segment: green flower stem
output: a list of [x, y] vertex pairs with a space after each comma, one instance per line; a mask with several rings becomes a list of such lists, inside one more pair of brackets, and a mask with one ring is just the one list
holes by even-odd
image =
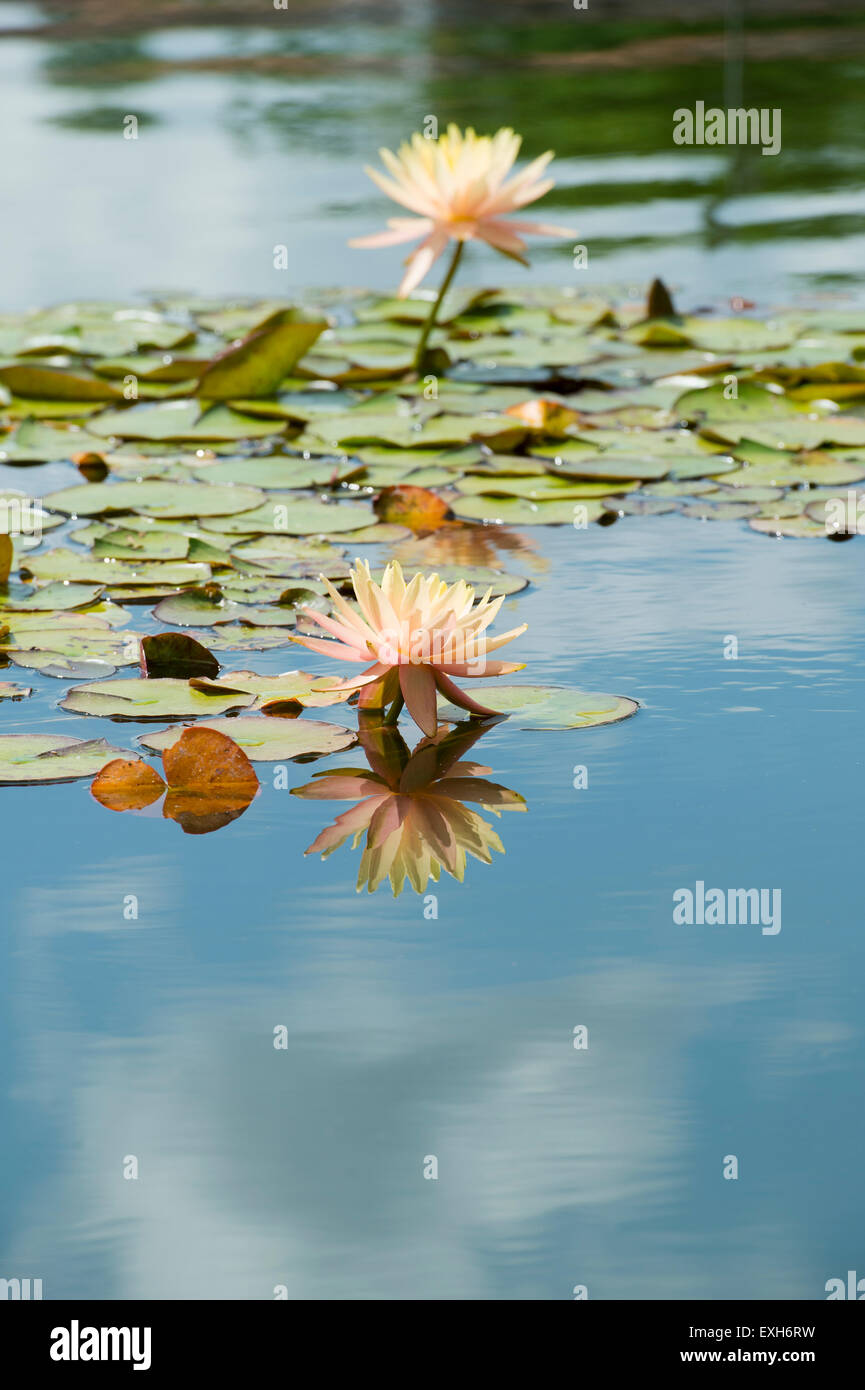
[[413, 362], [413, 368], [417, 373], [422, 370], [428, 339], [435, 324], [438, 313], [445, 296], [453, 280], [460, 261], [464, 245], [464, 241], [456, 240], [451, 263], [440, 288], [438, 295], [423, 326]]
[[401, 691], [393, 701], [382, 722], [386, 725], [396, 725], [400, 714], [404, 706], [405, 702]]

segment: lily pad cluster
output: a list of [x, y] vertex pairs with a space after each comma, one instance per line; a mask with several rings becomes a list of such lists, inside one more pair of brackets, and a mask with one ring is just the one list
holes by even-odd
[[[804, 537], [848, 536], [856, 525], [827, 522], [827, 504], [857, 512], [865, 468], [865, 314], [789, 311], [760, 320], [745, 314], [677, 314], [668, 297], [654, 293], [649, 303], [561, 291], [457, 291], [446, 297], [420, 373], [410, 370], [419, 326], [430, 300], [338, 293], [306, 305], [166, 300], [147, 305], [72, 304], [34, 313], [0, 315], [0, 653], [7, 670], [0, 697], [16, 729], [32, 688], [63, 681], [56, 703], [71, 715], [163, 726], [139, 737], [140, 757], [170, 748], [190, 721], [232, 738], [251, 760], [322, 756], [350, 746], [352, 731], [317, 717], [317, 708], [346, 701], [327, 681], [295, 670], [261, 676], [248, 654], [283, 648], [310, 625], [302, 609], [329, 608], [322, 574], [346, 594], [350, 559], [369, 546], [373, 571], [397, 554], [408, 577], [416, 567], [515, 599], [542, 576], [527, 527], [564, 524], [578, 546], [589, 529], [675, 511], [684, 519], [738, 522], [768, 534]], [[119, 754], [110, 742], [15, 732], [2, 735], [2, 781], [59, 781], [95, 773]], [[587, 727], [627, 717], [636, 706], [624, 698], [518, 686], [497, 688], [498, 706], [521, 728]]]

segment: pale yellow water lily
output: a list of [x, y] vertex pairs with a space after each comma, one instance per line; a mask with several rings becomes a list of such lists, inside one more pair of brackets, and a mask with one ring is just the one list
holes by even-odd
[[542, 176], [554, 153], [550, 150], [510, 177], [522, 140], [511, 128], [502, 128], [493, 136], [479, 136], [470, 128], [463, 132], [453, 124], [435, 141], [416, 133], [395, 154], [384, 148], [379, 153], [388, 175], [367, 166], [366, 172], [384, 193], [416, 216], [388, 219], [388, 230], [349, 241], [355, 247], [384, 247], [424, 238], [407, 260], [407, 269], [397, 292], [399, 297], [410, 296], [451, 241], [460, 244], [479, 239], [504, 254], [525, 263], [526, 245], [520, 233], [567, 237], [577, 234], [569, 228], [518, 220], [503, 221], [503, 217], [539, 199], [554, 186], [554, 179]]
[[311, 650], [351, 662], [373, 661], [358, 677], [341, 682], [335, 688], [361, 690], [360, 704], [366, 707], [396, 704], [396, 715], [404, 702], [422, 731], [431, 736], [437, 729], [437, 692], [473, 714], [483, 716], [498, 713], [475, 702], [456, 685], [451, 677], [499, 676], [523, 669], [522, 664], [488, 660], [488, 655], [524, 632], [526, 624], [492, 638], [485, 634], [503, 604], [503, 596], [493, 600], [491, 588], [477, 601], [473, 587], [461, 580], [449, 586], [435, 574], [427, 576], [417, 573], [407, 584], [398, 561], [387, 564], [380, 586], [372, 577], [367, 563], [358, 559], [350, 576], [360, 612], [341, 596], [326, 577], [322, 576], [337, 615], [331, 618], [308, 608], [299, 610], [330, 634], [331, 640], [295, 635], [291, 639]]

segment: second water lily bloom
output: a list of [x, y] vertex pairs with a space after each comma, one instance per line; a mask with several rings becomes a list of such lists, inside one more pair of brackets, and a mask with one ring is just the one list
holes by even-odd
[[489, 654], [525, 632], [526, 624], [495, 637], [488, 636], [486, 631], [498, 613], [504, 598], [491, 599], [492, 589], [477, 600], [473, 587], [461, 580], [449, 586], [436, 575], [416, 574], [407, 584], [398, 561], [388, 563], [380, 585], [372, 577], [367, 562], [358, 561], [350, 576], [359, 608], [353, 607], [323, 575], [336, 615], [328, 617], [310, 609], [300, 609], [335, 641], [294, 635], [292, 640], [316, 652], [357, 663], [372, 661], [359, 676], [340, 682], [339, 689], [358, 689], [362, 707], [392, 706], [388, 718], [394, 721], [404, 703], [423, 732], [431, 737], [437, 729], [437, 693], [476, 716], [489, 716], [499, 712], [474, 702], [451, 678], [507, 675], [523, 668], [523, 664], [488, 660]]
[[511, 128], [502, 128], [493, 136], [478, 136], [471, 127], [464, 132], [453, 124], [435, 141], [417, 133], [394, 154], [385, 148], [379, 152], [389, 176], [369, 167], [365, 171], [387, 195], [415, 216], [389, 219], [388, 230], [352, 240], [348, 244], [359, 247], [384, 247], [423, 238], [410, 257], [397, 295], [404, 298], [414, 290], [452, 240], [459, 246], [470, 240], [481, 240], [500, 252], [525, 264], [526, 245], [519, 233], [567, 237], [574, 235], [572, 229], [536, 222], [501, 219], [538, 199], [551, 189], [555, 181], [543, 175], [554, 154], [549, 150], [516, 174], [511, 174], [522, 140]]

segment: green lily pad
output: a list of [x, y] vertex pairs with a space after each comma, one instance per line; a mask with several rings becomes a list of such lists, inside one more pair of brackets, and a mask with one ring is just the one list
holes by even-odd
[[[557, 478], [546, 473], [545, 477], [491, 477], [465, 476], [456, 484], [457, 490], [464, 496], [515, 497], [537, 502], [546, 501], [564, 501], [603, 496], [611, 490], [612, 480], [607, 478], [602, 482], [583, 482]], [[627, 488], [638, 486], [636, 481], [627, 481]]]
[[683, 515], [702, 520], [736, 520], [757, 515], [760, 509], [759, 503], [733, 500], [716, 500], [714, 496], [709, 496], [682, 503], [680, 509]]
[[196, 475], [202, 482], [242, 484], [265, 490], [303, 489], [336, 486], [342, 477], [356, 469], [356, 465], [333, 460], [317, 461], [285, 456], [233, 459], [210, 463], [200, 463], [196, 469]]
[[264, 504], [237, 516], [214, 518], [207, 521], [204, 530], [227, 534], [278, 534], [299, 536], [355, 532], [370, 524], [373, 514], [367, 504], [330, 502], [300, 498], [290, 493], [273, 495]]
[[142, 672], [148, 679], [163, 678], [191, 679], [197, 677], [215, 679], [219, 670], [219, 662], [207, 647], [185, 633], [159, 633], [143, 635], [140, 645], [140, 661]]
[[285, 422], [243, 415], [225, 406], [219, 405], [203, 410], [199, 401], [187, 399], [139, 403], [125, 410], [106, 411], [89, 421], [91, 430], [98, 436], [135, 440], [176, 441], [229, 441], [247, 438], [262, 438], [285, 432]]
[[[232, 738], [252, 761], [285, 761], [300, 757], [306, 760], [312, 757], [343, 751], [355, 742], [355, 734], [344, 727], [307, 718], [289, 719], [261, 715], [253, 717], [209, 720], [199, 727], [212, 728]], [[138, 737], [138, 742], [149, 749], [160, 752], [176, 743], [183, 732], [182, 728], [174, 727]]]
[[734, 424], [738, 427], [776, 419], [785, 422], [783, 428], [787, 429], [790, 419], [804, 419], [793, 403], [782, 393], [774, 392], [761, 385], [747, 381], [737, 381], [736, 396], [730, 396], [727, 384], [717, 382], [707, 387], [686, 392], [677, 399], [675, 409], [681, 419], [704, 420], [709, 423]]
[[[121, 560], [185, 560], [189, 551], [190, 538], [182, 533], [157, 530], [146, 532], [132, 529], [114, 528], [105, 528], [105, 533], [94, 538], [92, 546], [92, 554], [94, 558], [108, 557]], [[74, 532], [74, 540], [81, 541], [81, 532]]]
[[[528, 729], [558, 729], [591, 727], [618, 722], [635, 714], [640, 706], [633, 699], [614, 695], [591, 693], [571, 688], [539, 685], [487, 685], [478, 702], [501, 713], [511, 715], [516, 727]], [[446, 702], [439, 710], [440, 717], [447, 719], [459, 717], [461, 712]]]
[[56, 426], [38, 420], [26, 419], [20, 424], [14, 434], [0, 440], [0, 462], [20, 463], [65, 461], [82, 452], [98, 451], [104, 448], [104, 440], [77, 426], [70, 427]]
[[660, 515], [678, 510], [678, 502], [672, 498], [645, 496], [638, 494], [632, 496], [608, 497], [603, 499], [602, 504], [605, 509], [620, 515]]
[[129, 753], [111, 746], [103, 739], [85, 741], [78, 738], [29, 734], [0, 734], [0, 785], [66, 782], [96, 774], [109, 762], [118, 757], [129, 759]]
[[310, 707], [326, 706], [343, 703], [349, 698], [350, 690], [334, 690], [334, 678], [315, 676], [298, 669], [275, 676], [264, 676], [248, 671], [225, 672], [217, 679], [194, 678], [190, 684], [205, 693], [216, 693], [238, 691], [256, 696], [253, 709], [263, 710], [280, 705]]
[[451, 504], [454, 514], [461, 519], [483, 522], [487, 524], [524, 525], [544, 525], [573, 524], [575, 520], [590, 522], [598, 520], [605, 510], [601, 502], [595, 498], [582, 501], [547, 501], [533, 502], [519, 498], [478, 496], [455, 498]]
[[43, 498], [45, 505], [71, 515], [94, 516], [115, 512], [134, 511], [157, 518], [206, 518], [225, 517], [258, 507], [264, 500], [264, 494], [256, 488], [211, 485], [154, 480], [144, 480], [140, 482], [131, 482], [84, 484], [60, 490]]
[[218, 586], [209, 589], [193, 589], [163, 598], [152, 611], [158, 622], [176, 626], [216, 626], [236, 622], [254, 626], [291, 627], [294, 623], [294, 605], [259, 607], [253, 604], [242, 603], [225, 596]]
[[[482, 593], [490, 589], [494, 597], [501, 595], [511, 596], [522, 591], [529, 585], [529, 580], [523, 576], [505, 573], [485, 566], [464, 567], [459, 565], [430, 565], [416, 566], [409, 564], [402, 564], [403, 576], [408, 584], [416, 573], [427, 574], [435, 572], [444, 583], [451, 584], [462, 580], [473, 587], [477, 592]], [[383, 575], [383, 570], [372, 570], [373, 578], [380, 583]]]
[[0, 620], [5, 620], [5, 609], [21, 612], [39, 612], [44, 613], [49, 611], [82, 608], [94, 603], [103, 590], [101, 585], [56, 582], [48, 584], [28, 597], [17, 597], [0, 593]]
[[269, 650], [291, 645], [285, 628], [266, 628], [236, 623], [203, 630], [191, 630], [188, 634], [212, 651], [226, 652], [255, 651]]
[[241, 342], [225, 351], [205, 368], [198, 384], [198, 394], [208, 399], [223, 401], [239, 397], [262, 397], [271, 395], [327, 327], [326, 321], [306, 321], [298, 311], [290, 309], [277, 311], [260, 324]]
[[22, 565], [22, 573], [31, 575], [39, 582], [56, 579], [110, 585], [142, 585], [159, 584], [176, 587], [188, 584], [204, 584], [210, 579], [210, 567], [204, 564], [150, 560], [125, 561], [107, 557], [95, 558], [79, 555], [68, 549], [55, 549], [28, 558]]
[[827, 538], [825, 523], [818, 522], [805, 515], [790, 517], [752, 517], [749, 522], [750, 528], [763, 534], [777, 537], [800, 538]]
[[27, 687], [13, 682], [4, 681], [0, 681], [0, 701], [4, 700], [19, 701], [31, 696], [33, 692], [31, 687]]
[[571, 458], [561, 451], [557, 452], [553, 446], [533, 450], [536, 456], [551, 458], [557, 467], [567, 468], [568, 476], [605, 479], [635, 479], [651, 481], [665, 477], [670, 472], [671, 462], [668, 457], [648, 455], [637, 456], [605, 454]]
[[253, 697], [242, 692], [205, 695], [184, 680], [171, 678], [134, 678], [100, 680], [71, 688], [59, 706], [72, 713], [105, 717], [117, 720], [144, 721], [172, 718], [211, 718], [232, 709], [244, 708], [252, 703]]

